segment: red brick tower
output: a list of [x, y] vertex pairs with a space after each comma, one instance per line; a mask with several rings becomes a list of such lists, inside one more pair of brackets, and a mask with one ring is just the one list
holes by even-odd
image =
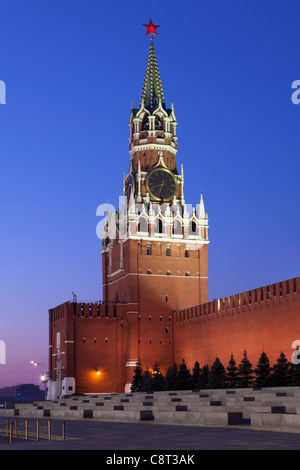
[[172, 315], [173, 311], [208, 302], [208, 271], [207, 267], [208, 229], [208, 220], [205, 212], [202, 194], [197, 208], [187, 207], [184, 197], [184, 179], [183, 166], [178, 174], [176, 156], [177, 152], [176, 121], [173, 105], [166, 107], [153, 41], [155, 30], [150, 20], [147, 30], [151, 37], [149, 55], [139, 108], [132, 107], [130, 118], [130, 141], [129, 145], [130, 163], [129, 173], [124, 179], [124, 203], [118, 212], [107, 215], [103, 238], [102, 254], [103, 262], [103, 301], [127, 303], [127, 328], [125, 376], [128, 390], [135, 364], [139, 361], [143, 368], [147, 367], [152, 368], [156, 361], [164, 374], [174, 360]]

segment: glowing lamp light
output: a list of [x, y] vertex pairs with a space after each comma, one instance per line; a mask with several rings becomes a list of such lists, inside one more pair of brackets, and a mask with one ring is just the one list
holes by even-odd
[[96, 373], [96, 375], [99, 376], [101, 375], [100, 369], [99, 371], [97, 368]]

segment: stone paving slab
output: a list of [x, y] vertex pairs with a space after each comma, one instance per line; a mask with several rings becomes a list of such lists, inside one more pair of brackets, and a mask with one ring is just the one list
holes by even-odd
[[[253, 430], [246, 427], [228, 427], [224, 428], [215, 426], [208, 427], [163, 425], [151, 423], [141, 423], [137, 424], [125, 423], [99, 422], [82, 420], [66, 421], [66, 441], [52, 441], [42, 440], [38, 442], [20, 440], [9, 443], [7, 439], [0, 437], [0, 450], [103, 450], [97, 456], [97, 465], [103, 463], [103, 459], [114, 454], [118, 455], [117, 450], [126, 451], [128, 455], [144, 455], [146, 459], [150, 455], [165, 454], [176, 453], [180, 455], [180, 450], [194, 454], [203, 460], [203, 454], [196, 451], [205, 450], [300, 450], [300, 437], [298, 433], [273, 432], [265, 429]], [[32, 460], [32, 454], [25, 454], [21, 453], [22, 462], [27, 455]], [[14, 453], [14, 462], [18, 455]], [[138, 453], [144, 450], [148, 453]]]

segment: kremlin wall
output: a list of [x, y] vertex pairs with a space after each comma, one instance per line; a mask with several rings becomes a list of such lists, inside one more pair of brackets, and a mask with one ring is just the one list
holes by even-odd
[[[232, 353], [237, 364], [241, 360], [245, 349], [251, 363], [255, 367], [262, 352], [266, 352], [272, 366], [276, 361], [282, 351], [290, 362], [296, 347], [293, 342], [299, 340], [300, 280], [299, 277], [173, 312], [167, 326], [162, 328], [155, 334], [152, 325], [157, 328], [161, 322], [158, 310], [149, 322], [151, 326], [142, 331], [137, 328], [144, 343], [144, 355], [149, 361], [143, 361], [143, 366], [151, 369], [157, 361], [164, 375], [171, 364], [180, 364], [184, 358], [188, 368], [193, 369], [195, 361], [199, 362], [201, 367], [207, 364], [211, 366], [217, 356], [226, 368]], [[127, 319], [127, 305], [123, 303], [89, 303], [67, 302], [49, 311], [50, 351], [49, 355], [51, 376], [56, 377], [58, 349], [62, 360], [62, 395], [70, 393], [124, 392], [126, 384], [131, 380], [128, 376], [128, 343], [130, 339], [130, 325]], [[67, 390], [68, 378], [72, 377], [72, 390]], [[169, 332], [162, 332], [167, 327]], [[137, 343], [142, 343], [139, 337]]]
[[255, 367], [263, 350], [267, 354], [271, 365], [275, 364], [282, 351], [286, 356], [289, 362], [296, 347], [293, 346], [294, 341], [300, 340], [299, 316], [300, 312], [300, 280], [299, 277], [293, 279], [263, 287], [182, 310], [174, 313], [174, 325], [175, 361], [180, 362], [183, 358], [191, 368], [197, 359], [203, 365], [205, 364], [212, 365], [217, 356], [226, 368], [232, 353], [237, 364], [242, 359], [243, 351], [246, 350], [250, 361]]

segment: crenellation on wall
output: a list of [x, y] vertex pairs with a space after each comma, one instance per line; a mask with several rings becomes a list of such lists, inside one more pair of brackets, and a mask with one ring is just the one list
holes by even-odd
[[300, 291], [300, 278], [298, 277], [292, 279], [261, 287], [251, 290], [218, 299], [205, 303], [174, 312], [174, 323], [177, 326], [191, 320], [205, 321], [222, 318], [226, 316], [238, 314], [242, 312], [255, 310], [270, 307], [275, 304], [298, 300]]

